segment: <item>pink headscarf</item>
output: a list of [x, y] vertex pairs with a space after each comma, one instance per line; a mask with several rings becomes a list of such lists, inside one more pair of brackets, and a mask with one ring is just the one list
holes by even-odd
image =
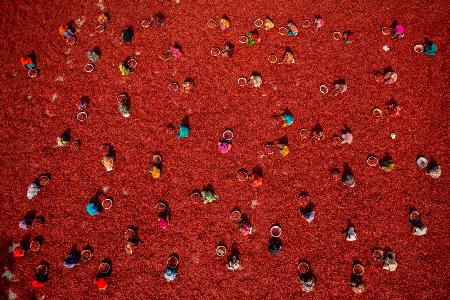
[[399, 24], [397, 26], [396, 24], [395, 30], [397, 34], [403, 34], [405, 33], [405, 29], [403, 25]]
[[173, 46], [172, 45], [170, 49], [173, 55], [177, 60], [179, 58], [183, 55], [182, 54], [181, 50]]
[[322, 19], [315, 19], [316, 28], [318, 28], [316, 29], [320, 28], [324, 26], [324, 20]]
[[219, 142], [218, 145], [218, 151], [224, 154], [228, 152], [231, 148], [231, 144], [224, 142]]

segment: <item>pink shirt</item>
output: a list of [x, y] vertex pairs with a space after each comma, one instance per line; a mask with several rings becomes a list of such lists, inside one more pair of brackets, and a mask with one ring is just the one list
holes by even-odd
[[159, 219], [159, 223], [160, 229], [164, 229], [168, 227], [169, 223], [168, 219], [166, 217], [162, 217], [160, 218]]

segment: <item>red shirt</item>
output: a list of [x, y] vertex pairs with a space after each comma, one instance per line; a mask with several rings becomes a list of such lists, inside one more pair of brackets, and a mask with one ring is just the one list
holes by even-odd
[[32, 287], [35, 288], [40, 288], [44, 287], [45, 283], [38, 281], [34, 279], [32, 281]]
[[107, 281], [103, 278], [99, 278], [101, 279], [97, 279], [96, 278], [95, 283], [99, 289], [106, 289], [107, 285]]

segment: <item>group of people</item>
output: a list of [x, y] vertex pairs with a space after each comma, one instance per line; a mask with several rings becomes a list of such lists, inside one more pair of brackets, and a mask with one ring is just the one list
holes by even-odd
[[[100, 191], [86, 204], [86, 212], [91, 216], [95, 216], [111, 208], [113, 203], [112, 197]], [[70, 269], [91, 258], [93, 249], [87, 246], [80, 250], [74, 247], [62, 261], [63, 267]], [[299, 277], [304, 292], [314, 291], [316, 279], [309, 262], [303, 260], [298, 263]], [[28, 251], [38, 251], [43, 241], [40, 236], [11, 246], [10, 251], [13, 257], [17, 259], [25, 255]], [[230, 216], [241, 234], [245, 236], [253, 235], [254, 230], [249, 218], [238, 209], [234, 209]], [[100, 264], [94, 282], [100, 291], [104, 291], [107, 287], [108, 278], [113, 274], [111, 261], [104, 259]], [[280, 225], [276, 224], [270, 228], [270, 236], [267, 249], [270, 254], [275, 255], [281, 252], [283, 248]], [[378, 250], [373, 251], [374, 258], [382, 263], [383, 268], [393, 272], [398, 268], [394, 253], [390, 250]], [[308, 193], [302, 192], [299, 197], [303, 204], [297, 212], [309, 223], [315, 219], [316, 211]], [[352, 188], [356, 186], [356, 179], [349, 166], [344, 166], [344, 171], [334, 167], [331, 172], [332, 178], [337, 181], [341, 179], [343, 185]], [[28, 187], [27, 196], [29, 200], [34, 199], [51, 179], [50, 174], [45, 173], [38, 176]], [[167, 203], [161, 200], [155, 206], [159, 229], [165, 229], [169, 226], [171, 213]], [[136, 226], [129, 226], [125, 232], [125, 250], [128, 255], [132, 255], [140, 242]], [[287, 156], [290, 150], [286, 141], [280, 139], [266, 144], [264, 156], [276, 153], [281, 157]], [[252, 173], [242, 168], [238, 173], [238, 180], [243, 181], [250, 181], [253, 187], [257, 188], [263, 185], [263, 174], [255, 168]], [[364, 269], [361, 263], [354, 263], [352, 276], [350, 282], [353, 291], [358, 294], [364, 291], [362, 276]], [[41, 288], [49, 279], [49, 264], [45, 262], [37, 267], [32, 284], [32, 288]], [[433, 178], [439, 178], [442, 169], [434, 161], [430, 162], [423, 156], [418, 156], [417, 165]], [[177, 277], [179, 258], [177, 254], [171, 254], [163, 271], [164, 278], [169, 281], [174, 281]], [[113, 172], [115, 160], [115, 151], [111, 144], [104, 144], [101, 160], [107, 172]], [[413, 209], [409, 216], [413, 235], [422, 236], [427, 233], [427, 226], [422, 223], [418, 211]], [[211, 185], [199, 190], [194, 190], [191, 195], [207, 204], [217, 201], [218, 197]], [[378, 165], [385, 173], [394, 170], [395, 166], [393, 159], [389, 156], [379, 160], [373, 155], [369, 155], [366, 162], [371, 166]], [[153, 179], [161, 179], [163, 162], [161, 154], [154, 153], [148, 171]], [[232, 129], [226, 129], [218, 142], [217, 150], [224, 155], [232, 148], [233, 134]], [[44, 216], [34, 214], [25, 216], [19, 223], [20, 229], [27, 230], [44, 223]], [[295, 120], [291, 111], [287, 110], [282, 113], [271, 116], [273, 123], [285, 127], [293, 126]], [[226, 265], [229, 270], [238, 270], [240, 266], [240, 252], [234, 244], [226, 261]], [[241, 77], [238, 81], [239, 85], [244, 86], [248, 84], [256, 88], [260, 87], [263, 83], [262, 75], [254, 71], [249, 77]], [[167, 128], [168, 132], [176, 134], [177, 138], [184, 139], [190, 135], [189, 123], [184, 121], [177, 127], [171, 124]], [[405, 29], [402, 24], [396, 23], [391, 26], [382, 28], [382, 33], [396, 39], [404, 37]], [[375, 79], [386, 84], [394, 84], [397, 80], [397, 73], [390, 69], [375, 73]], [[321, 127], [317, 127], [312, 130], [304, 129], [300, 130], [300, 136], [316, 142], [325, 139]], [[75, 28], [72, 24], [60, 26], [59, 31], [69, 46], [76, 42]], [[121, 115], [126, 118], [130, 117], [130, 98], [124, 93], [118, 96], [118, 109]], [[182, 48], [175, 43], [158, 57], [162, 60], [179, 59], [182, 55]], [[183, 94], [189, 94], [194, 88], [194, 81], [189, 78], [180, 83], [174, 82], [168, 86], [175, 91], [179, 90]], [[30, 78], [37, 75], [36, 60], [32, 54], [21, 58], [21, 65], [29, 71]], [[261, 42], [261, 37], [256, 29], [238, 38], [243, 44], [254, 46]], [[332, 137], [336, 145], [351, 144], [353, 139], [351, 131], [347, 128]], [[165, 17], [159, 13], [143, 21], [141, 25], [145, 28], [149, 27], [160, 28], [164, 25]], [[122, 75], [127, 76], [131, 74], [137, 63], [134, 58], [129, 57], [119, 64], [119, 69]], [[356, 34], [348, 30], [343, 32], [334, 32], [332, 37], [349, 45], [356, 41]], [[285, 27], [280, 27], [279, 33], [294, 37], [298, 35], [299, 30], [295, 22], [290, 19]], [[215, 56], [232, 57], [234, 48], [232, 44], [228, 43], [222, 48], [215, 48], [210, 52]], [[231, 25], [229, 18], [223, 17], [219, 21], [212, 19], [207, 23], [210, 28], [218, 27], [224, 31], [229, 29]], [[81, 99], [77, 104], [78, 111], [77, 120], [87, 119], [87, 108], [89, 103], [88, 99]], [[336, 96], [348, 91], [346, 80], [338, 80], [333, 83], [333, 93]], [[99, 49], [93, 49], [87, 53], [91, 71], [101, 57]], [[97, 33], [105, 30], [111, 17], [107, 12], [98, 17]], [[131, 43], [134, 33], [132, 27], [123, 30], [118, 43]], [[72, 141], [70, 133], [64, 132], [56, 141], [57, 147], [67, 147]], [[275, 25], [270, 18], [255, 20], [255, 25], [270, 31]], [[355, 241], [357, 236], [355, 227], [350, 223], [344, 235], [347, 241]], [[400, 106], [392, 101], [386, 110], [389, 116], [397, 117], [400, 112]], [[296, 63], [291, 49], [286, 49], [283, 59], [279, 63], [290, 64]], [[431, 56], [436, 54], [437, 48], [435, 44], [428, 42], [423, 47], [423, 52]], [[315, 16], [313, 23], [316, 30], [324, 26], [324, 20], [319, 16]], [[217, 256], [224, 256], [227, 251], [226, 245], [219, 245], [216, 250]], [[328, 93], [328, 86], [324, 84], [319, 87], [323, 94]], [[310, 27], [310, 22], [303, 19], [301, 27]], [[268, 58], [270, 62], [277, 62], [277, 59]], [[374, 111], [374, 115], [383, 111]]]

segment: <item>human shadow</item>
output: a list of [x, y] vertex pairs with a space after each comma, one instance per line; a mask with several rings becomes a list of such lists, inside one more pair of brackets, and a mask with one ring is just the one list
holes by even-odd
[[188, 115], [185, 115], [182, 120], [181, 123], [181, 124], [186, 126], [186, 127], [190, 129], [191, 125], [190, 123], [190, 119]]

